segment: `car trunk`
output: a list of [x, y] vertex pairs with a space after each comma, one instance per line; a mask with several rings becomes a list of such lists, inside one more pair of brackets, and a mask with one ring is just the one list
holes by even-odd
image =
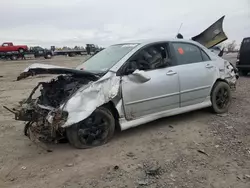
[[226, 40], [227, 40], [227, 36], [225, 34], [223, 30], [223, 25], [224, 17], [226, 16], [224, 16], [222, 17], [214, 23], [201, 33], [199, 35], [192, 37], [192, 41], [193, 40], [197, 42], [198, 42], [208, 48], [212, 48], [213, 46], [217, 45]]

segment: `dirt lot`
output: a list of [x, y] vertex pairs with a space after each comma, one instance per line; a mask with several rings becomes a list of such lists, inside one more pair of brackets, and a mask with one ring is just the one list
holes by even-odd
[[[40, 188], [45, 187], [51, 188], [106, 187], [122, 188], [129, 187], [147, 187], [158, 188], [162, 187], [175, 188], [179, 187], [216, 188], [250, 188], [250, 94], [250, 77], [241, 77], [238, 83], [237, 90], [234, 94], [233, 103], [228, 114], [221, 116], [211, 114], [207, 109], [169, 118], [165, 118], [133, 129], [116, 134], [115, 138], [109, 143], [103, 146], [86, 150], [78, 150], [67, 144], [52, 145], [53, 152], [48, 152], [34, 144], [23, 134], [24, 124], [13, 120], [12, 115], [0, 106], [0, 187]], [[49, 60], [37, 60], [9, 62], [0, 62], [0, 104], [9, 106], [26, 97], [38, 81], [48, 79], [48, 77], [39, 77], [31, 78], [17, 82], [15, 80], [18, 74], [28, 65], [35, 62], [41, 62], [73, 67], [83, 61], [83, 57], [68, 58], [60, 57]]]

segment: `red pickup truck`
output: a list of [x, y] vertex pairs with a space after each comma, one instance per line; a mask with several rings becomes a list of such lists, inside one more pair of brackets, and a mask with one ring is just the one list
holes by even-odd
[[10, 52], [17, 51], [21, 53], [23, 53], [23, 52], [28, 50], [28, 47], [25, 45], [12, 45], [14, 44], [10, 42], [7, 42], [3, 43], [0, 47], [0, 52]]

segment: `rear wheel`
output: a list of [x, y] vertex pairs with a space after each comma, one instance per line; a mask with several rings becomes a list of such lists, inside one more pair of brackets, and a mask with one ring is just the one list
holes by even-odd
[[23, 48], [19, 48], [18, 51], [19, 53], [23, 53], [24, 51], [24, 49]]
[[45, 57], [45, 59], [51, 59], [52, 57], [52, 55], [50, 54], [46, 54]]
[[105, 144], [106, 143], [111, 139], [114, 133], [115, 129], [115, 120], [112, 114], [109, 109], [102, 107], [98, 107], [88, 118], [81, 122], [73, 125], [66, 129], [66, 131], [67, 137], [70, 143], [71, 144], [75, 147], [80, 149], [84, 149], [93, 147]]
[[69, 57], [73, 57], [77, 55], [74, 53], [69, 53]]
[[217, 82], [214, 87], [211, 94], [212, 108], [215, 113], [219, 113], [218, 114], [227, 112], [231, 103], [232, 99], [232, 95], [230, 87], [227, 83], [223, 82]]

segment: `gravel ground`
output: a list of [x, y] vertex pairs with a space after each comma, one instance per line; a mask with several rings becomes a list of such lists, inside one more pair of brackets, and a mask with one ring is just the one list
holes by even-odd
[[[103, 146], [85, 150], [78, 150], [66, 144], [51, 145], [53, 152], [48, 152], [34, 144], [23, 135], [23, 123], [14, 121], [12, 115], [0, 106], [0, 187], [27, 188], [40, 188], [44, 187], [53, 188], [103, 187], [107, 188], [144, 187], [158, 188], [162, 187], [175, 188], [179, 187], [216, 188], [250, 188], [250, 182], [250, 110], [250, 77], [241, 77], [238, 82], [237, 89], [233, 96], [233, 103], [228, 113], [220, 116], [213, 114], [207, 109], [197, 111], [168, 118], [164, 118], [117, 134], [111, 142]], [[35, 62], [49, 63], [71, 67], [74, 67], [83, 61], [84, 57], [67, 58], [63, 57], [58, 57], [51, 60], [10, 61], [0, 62], [0, 104], [10, 106], [25, 98], [38, 81], [49, 79], [51, 77], [41, 76], [27, 79], [18, 82], [14, 81], [19, 73], [28, 65]], [[234, 61], [235, 57], [229, 59]]]

